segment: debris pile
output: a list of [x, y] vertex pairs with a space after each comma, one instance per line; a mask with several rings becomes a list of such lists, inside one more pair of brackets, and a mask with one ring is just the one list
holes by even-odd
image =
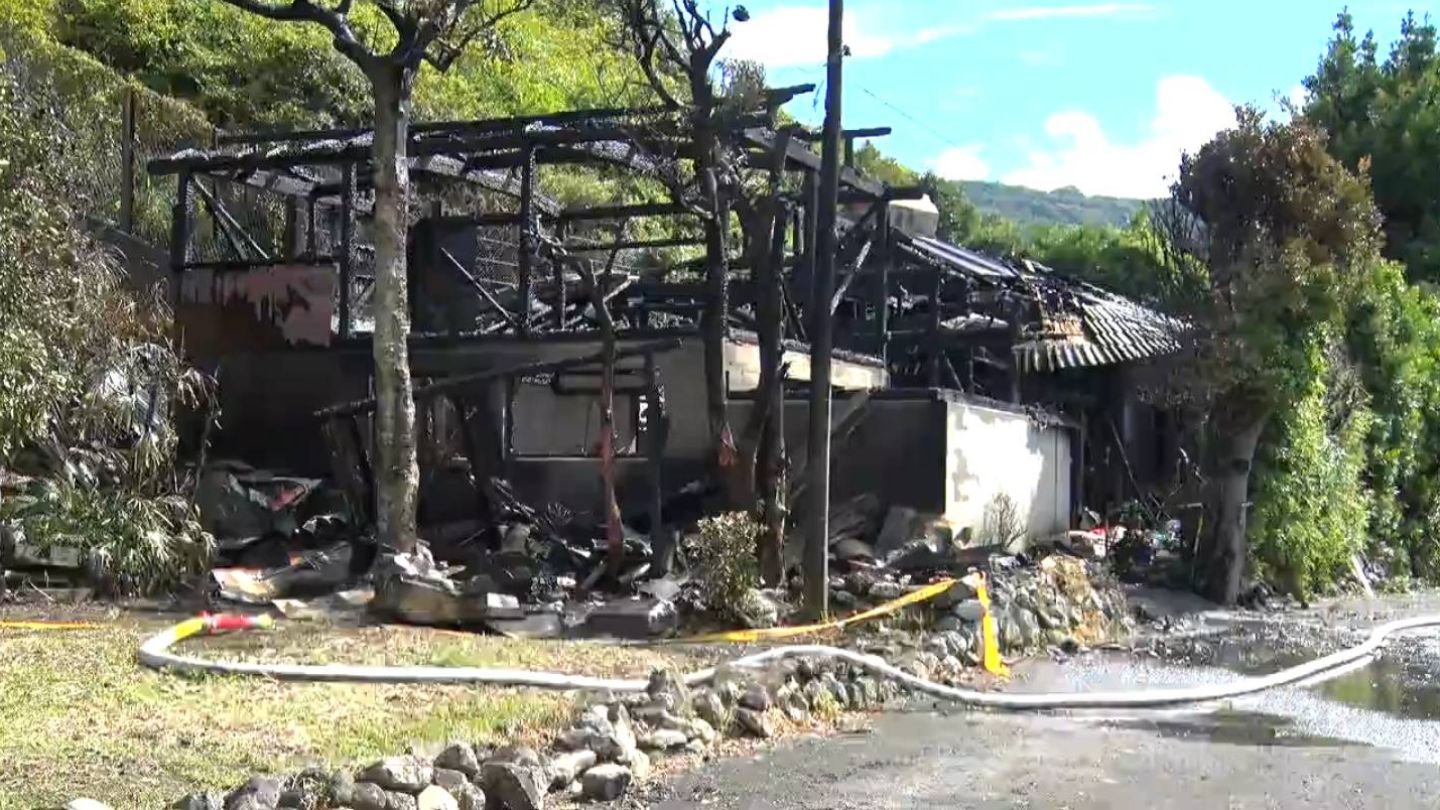
[[486, 487], [490, 521], [468, 520], [424, 528], [412, 551], [379, 548], [364, 521], [349, 508], [346, 494], [323, 486], [321, 481], [256, 470], [236, 462], [215, 462], [206, 468], [197, 496], [205, 525], [218, 539], [217, 567], [211, 571], [208, 595], [212, 603], [269, 606], [292, 618], [363, 616], [366, 611], [380, 619], [430, 626], [469, 628], [529, 637], [602, 635], [648, 639], [675, 630], [679, 585], [672, 580], [644, 580], [653, 562], [650, 540], [627, 529], [618, 562], [607, 559], [604, 526], [554, 503], [538, 510], [520, 501], [506, 481], [493, 478]]

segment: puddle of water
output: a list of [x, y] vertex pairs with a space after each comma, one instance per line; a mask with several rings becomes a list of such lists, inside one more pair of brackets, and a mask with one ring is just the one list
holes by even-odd
[[1350, 745], [1354, 743], [1343, 739], [1306, 733], [1298, 729], [1290, 718], [1265, 713], [1223, 709], [1201, 715], [1192, 715], [1182, 718], [1136, 718], [1113, 721], [1107, 725], [1153, 732], [1165, 737], [1243, 746], [1306, 747], [1332, 747]]
[[[1315, 693], [1329, 701], [1407, 719], [1440, 720], [1440, 686], [1428, 662], [1422, 656], [1411, 662], [1398, 650], [1388, 651], [1368, 666], [1313, 687]], [[1191, 663], [1197, 662], [1220, 667], [1248, 676], [1267, 674], [1308, 661], [1320, 653], [1296, 649], [1278, 640], [1250, 638], [1217, 640], [1189, 650], [1181, 657]]]
[[1428, 677], [1422, 682], [1402, 663], [1393, 659], [1382, 657], [1366, 667], [1319, 685], [1316, 689], [1320, 694], [1333, 701], [1402, 718], [1440, 720], [1440, 687]]

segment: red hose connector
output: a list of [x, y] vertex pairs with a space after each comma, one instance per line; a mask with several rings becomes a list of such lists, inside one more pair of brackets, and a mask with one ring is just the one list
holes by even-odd
[[273, 619], [268, 615], [262, 615], [252, 616], [236, 614], [208, 614], [202, 614], [208, 633], [264, 629], [273, 627]]

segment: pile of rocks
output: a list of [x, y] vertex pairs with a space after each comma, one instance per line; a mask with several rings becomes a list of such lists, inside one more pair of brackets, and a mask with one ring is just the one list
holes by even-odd
[[896, 685], [870, 677], [861, 669], [828, 660], [790, 660], [758, 672], [721, 665], [709, 686], [692, 690], [670, 671], [653, 672], [646, 693], [596, 699], [578, 710], [573, 726], [557, 734], [547, 754], [520, 745], [492, 749], [463, 742], [453, 743], [432, 757], [413, 754], [386, 758], [356, 772], [329, 773], [311, 767], [291, 777], [256, 776], [225, 796], [213, 793], [189, 795], [172, 806], [177, 810], [434, 810], [541, 810], [552, 797], [597, 801], [614, 801], [649, 776], [654, 759], [685, 754], [707, 754], [725, 737], [770, 738], [782, 728], [831, 721], [843, 711], [877, 709], [901, 693]]
[[[1056, 554], [1026, 566], [1014, 558], [992, 559], [987, 585], [1000, 648], [1010, 654], [1048, 650], [1072, 654], [1088, 645], [1126, 635], [1134, 629], [1128, 606], [1118, 583], [1095, 563]], [[981, 662], [983, 651], [981, 622], [985, 611], [973, 586], [959, 580], [945, 592], [926, 603], [909, 608], [898, 620], [867, 625], [849, 641], [849, 645], [887, 660], [914, 675], [947, 684], [961, 683]], [[925, 582], [878, 571], [858, 571], [832, 579], [832, 602], [854, 610], [885, 603], [925, 586]]]

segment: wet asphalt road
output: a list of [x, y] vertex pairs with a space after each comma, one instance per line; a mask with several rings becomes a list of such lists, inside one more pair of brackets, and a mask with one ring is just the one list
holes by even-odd
[[[981, 712], [925, 704], [877, 717], [869, 733], [800, 740], [742, 759], [722, 761], [650, 789], [638, 805], [664, 810], [794, 808], [1144, 808], [1148, 810], [1391, 808], [1440, 809], [1440, 636], [1427, 635], [1396, 640], [1377, 663], [1320, 686], [1280, 690], [1219, 705], [1155, 712], [1024, 715]], [[1191, 684], [1274, 670], [1354, 642], [1373, 623], [1399, 615], [1440, 612], [1440, 596], [1346, 602], [1282, 617], [1253, 617], [1216, 632], [1217, 618], [1198, 641], [1165, 645], [1161, 654], [1094, 653], [1060, 663], [1043, 660], [1024, 665], [1013, 688], [1033, 692]]]

